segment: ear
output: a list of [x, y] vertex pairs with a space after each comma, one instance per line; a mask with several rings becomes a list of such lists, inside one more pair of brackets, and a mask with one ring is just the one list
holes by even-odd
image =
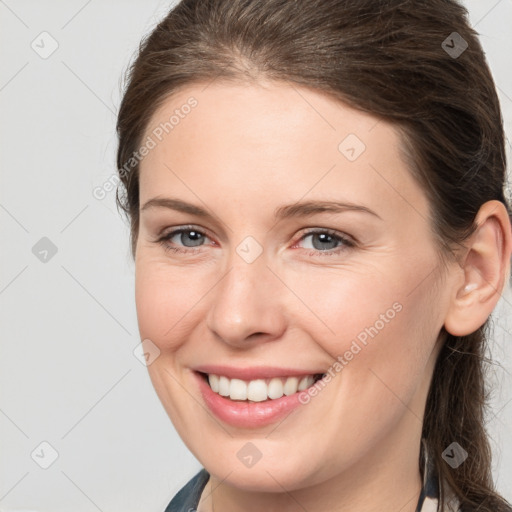
[[483, 203], [475, 219], [478, 228], [465, 243], [465, 256], [461, 264], [462, 273], [460, 279], [455, 283], [448, 308], [444, 326], [449, 333], [456, 336], [462, 336], [470, 334], [475, 331], [483, 325], [495, 307], [510, 276], [510, 261], [512, 250], [512, 229], [508, 213], [504, 204], [499, 201], [494, 200]]

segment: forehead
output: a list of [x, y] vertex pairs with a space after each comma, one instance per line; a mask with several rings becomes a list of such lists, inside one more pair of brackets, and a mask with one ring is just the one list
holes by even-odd
[[[221, 190], [223, 195], [239, 202], [245, 197], [245, 203], [255, 200], [255, 213], [264, 198], [265, 204], [273, 199], [280, 204], [285, 196], [295, 201], [307, 194], [313, 200], [317, 194], [329, 199], [342, 199], [365, 202], [371, 196], [375, 208], [388, 207], [390, 200], [414, 201], [425, 202], [422, 192], [414, 181], [400, 153], [400, 138], [393, 126], [369, 114], [355, 109], [320, 91], [280, 82], [243, 85], [214, 82], [187, 86], [166, 99], [151, 118], [144, 139], [152, 138], [154, 146], [140, 164], [141, 203], [153, 196], [180, 193], [190, 199], [217, 194]], [[410, 209], [410, 204], [401, 204], [403, 209]]]

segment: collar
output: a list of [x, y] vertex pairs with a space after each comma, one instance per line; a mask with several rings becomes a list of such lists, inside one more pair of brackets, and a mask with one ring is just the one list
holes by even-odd
[[430, 456], [427, 449], [426, 441], [422, 439], [420, 455], [421, 472], [423, 480], [423, 485], [415, 512], [458, 512], [460, 509], [460, 502], [447, 483], [445, 483], [446, 493], [445, 506], [442, 511], [439, 506], [440, 492], [440, 485], [438, 474], [433, 460]]

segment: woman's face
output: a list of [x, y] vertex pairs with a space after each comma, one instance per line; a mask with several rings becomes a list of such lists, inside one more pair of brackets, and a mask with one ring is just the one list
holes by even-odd
[[[276, 82], [248, 86], [217, 83], [189, 86], [167, 99], [153, 116], [143, 139], [149, 151], [140, 166], [140, 225], [136, 251], [136, 302], [140, 333], [150, 354], [148, 370], [159, 397], [184, 442], [209, 472], [244, 489], [276, 491], [296, 489], [323, 482], [343, 473], [354, 478], [375, 473], [383, 462], [391, 464], [406, 454], [413, 455], [410, 469], [416, 470], [424, 406], [449, 298], [440, 283], [443, 278], [429, 222], [428, 201], [400, 157], [397, 132], [388, 124], [312, 90]], [[207, 384], [205, 374], [214, 374], [213, 383], [216, 392]], [[313, 375], [328, 375], [312, 386]]]

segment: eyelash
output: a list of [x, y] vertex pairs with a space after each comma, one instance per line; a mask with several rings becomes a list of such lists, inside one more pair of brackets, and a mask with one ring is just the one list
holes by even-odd
[[[294, 246], [309, 236], [316, 234], [327, 234], [342, 244], [340, 247], [324, 251], [319, 250], [315, 250], [308, 253], [308, 256], [315, 257], [319, 255], [338, 255], [347, 249], [355, 247], [356, 244], [353, 240], [342, 234], [333, 230], [322, 228], [315, 228], [304, 233], [298, 241], [294, 243]], [[159, 238], [154, 242], [161, 244], [165, 250], [175, 253], [184, 254], [197, 253], [203, 245], [194, 248], [183, 248], [170, 245], [169, 240], [178, 234], [193, 231], [204, 237], [209, 238], [205, 233], [194, 226], [185, 226], [178, 229], [174, 230]]]

